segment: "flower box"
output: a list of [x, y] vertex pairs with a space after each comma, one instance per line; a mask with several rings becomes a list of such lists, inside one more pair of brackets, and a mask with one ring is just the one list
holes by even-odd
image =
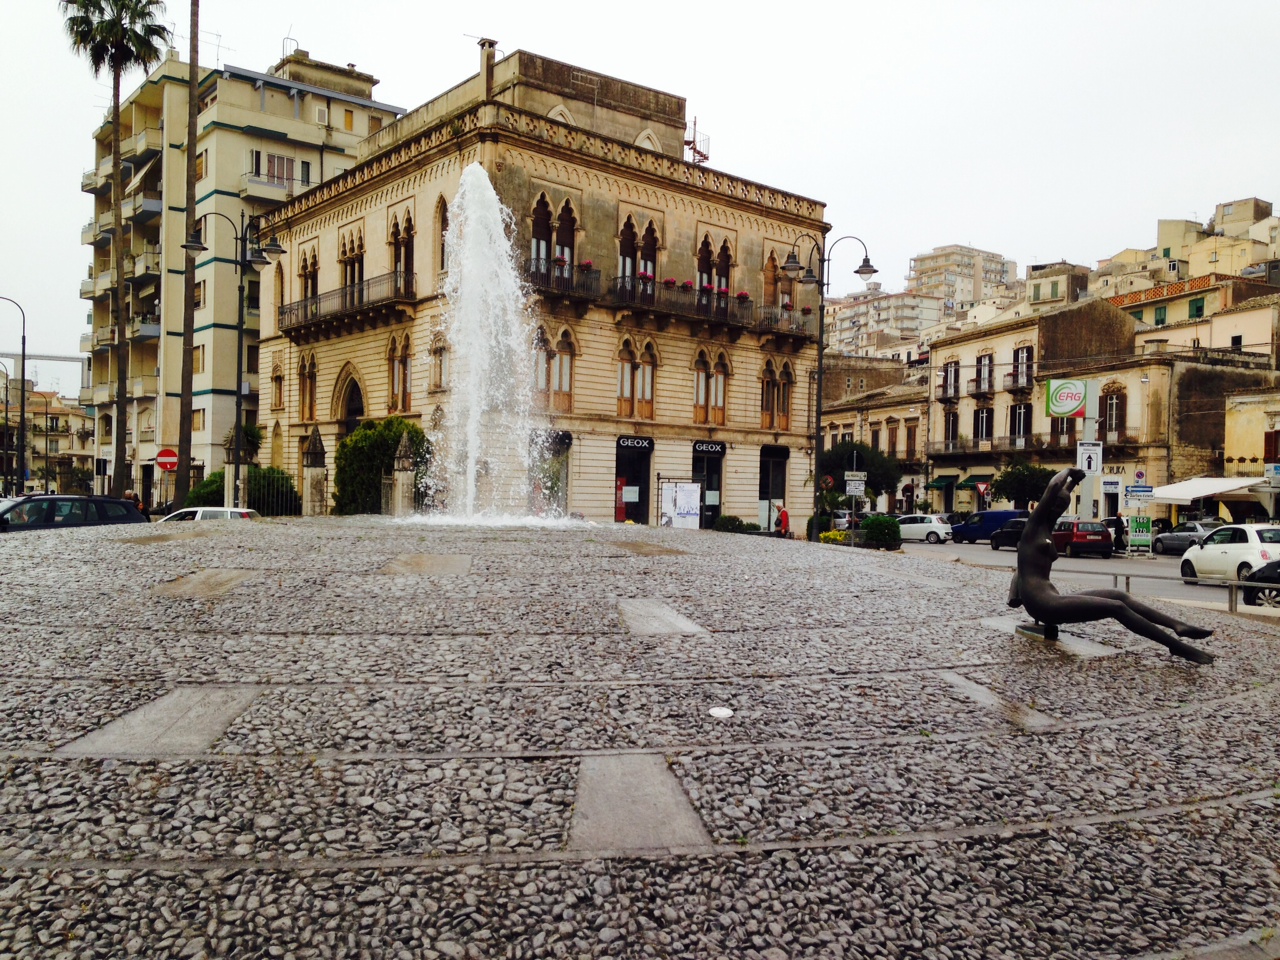
[[558, 266], [563, 266], [567, 264], [567, 259], [562, 256], [557, 256], [553, 258], [553, 263]]
[[793, 304], [789, 301], [785, 301], [780, 307], [785, 311], [789, 311], [793, 309]]
[[681, 288], [686, 291], [690, 291], [694, 288], [694, 284], [692, 280], [687, 280], [680, 284]]
[[578, 265], [579, 269], [585, 270], [589, 270], [593, 269], [593, 262], [590, 260], [583, 260]]
[[669, 287], [675, 287], [677, 282], [674, 278], [665, 278], [662, 282], [664, 286]]
[[736, 298], [740, 301], [746, 301], [750, 299], [749, 293], [745, 291], [741, 291], [736, 294]]
[[714, 291], [714, 288], [712, 284], [703, 284], [702, 290], [709, 293]]
[[801, 312], [803, 316], [808, 316], [812, 314], [812, 307], [806, 306], [801, 308]]
[[654, 275], [649, 273], [643, 272], [638, 273], [638, 278], [642, 281], [646, 282], [650, 282], [654, 280]]

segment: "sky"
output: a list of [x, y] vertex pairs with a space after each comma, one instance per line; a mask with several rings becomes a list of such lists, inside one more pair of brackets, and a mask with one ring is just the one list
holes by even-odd
[[[864, 241], [886, 291], [902, 289], [911, 256], [950, 242], [975, 245], [1027, 264], [1062, 259], [1090, 265], [1124, 248], [1152, 246], [1158, 218], [1208, 220], [1215, 204], [1254, 196], [1280, 203], [1280, 128], [1271, 111], [1280, 7], [1274, 0], [1248, 0], [1219, 7], [1185, 0], [1080, 0], [1064, 5], [1032, 0], [917, 0], [910, 2], [821, 1], [795, 5], [734, 4], [698, 11], [681, 2], [553, 7], [491, 0], [477, 6], [389, 0], [314, 0], [302, 5], [243, 0], [202, 0], [201, 62], [265, 70], [279, 60], [287, 37], [320, 60], [355, 66], [381, 79], [374, 98], [411, 109], [478, 70], [477, 37], [494, 37], [502, 54], [523, 49], [687, 98], [687, 114], [710, 139], [710, 167], [825, 202], [832, 239], [850, 234]], [[77, 294], [91, 257], [78, 234], [92, 212], [91, 198], [79, 191], [80, 174], [93, 163], [91, 132], [109, 108], [109, 75], [99, 78], [70, 50], [56, 0], [0, 0], [0, 78], [10, 95], [7, 131], [0, 153], [0, 195], [6, 228], [0, 231], [0, 294], [23, 304], [30, 353], [76, 354], [89, 306]], [[861, 247], [851, 240], [832, 249], [830, 296], [860, 290]], [[42, 385], [75, 394], [80, 378], [74, 366], [32, 363]], [[21, 323], [16, 307], [0, 301], [0, 353], [18, 351]], [[169, 0], [166, 15], [186, 59], [188, 0]], [[143, 78], [137, 72], [124, 80], [128, 92]]]

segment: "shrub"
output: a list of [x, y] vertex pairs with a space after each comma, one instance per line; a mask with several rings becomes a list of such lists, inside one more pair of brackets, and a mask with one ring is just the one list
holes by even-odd
[[396, 453], [402, 434], [408, 433], [413, 451], [416, 479], [423, 477], [430, 459], [430, 446], [421, 427], [395, 416], [379, 421], [366, 421], [353, 433], [341, 441], [336, 452], [334, 482], [335, 512], [339, 514], [380, 513], [382, 508], [382, 477], [393, 473]]
[[[718, 517], [713, 525], [713, 529], [720, 532], [725, 532], [740, 533], [746, 531], [746, 525], [742, 519], [736, 516], [723, 514]], [[756, 529], [760, 529], [757, 524]]]
[[[264, 469], [250, 463], [243, 478], [245, 505], [264, 516], [293, 516], [301, 513], [301, 501], [291, 476], [279, 468], [269, 467]], [[220, 506], [224, 503], [226, 478], [224, 469], [213, 473], [191, 490], [183, 507]]]
[[826, 531], [820, 534], [820, 542], [828, 544], [846, 544], [849, 540], [849, 536], [847, 531], [841, 531], [834, 530], [830, 531]]
[[900, 529], [897, 519], [885, 516], [873, 515], [863, 520], [860, 526], [864, 544], [869, 547], [882, 547], [896, 549], [901, 544]]
[[762, 528], [760, 524], [753, 522], [745, 522], [742, 528], [743, 532], [759, 532]]
[[209, 475], [197, 485], [191, 489], [182, 507], [221, 506], [224, 501], [225, 475], [224, 471], [219, 470]]

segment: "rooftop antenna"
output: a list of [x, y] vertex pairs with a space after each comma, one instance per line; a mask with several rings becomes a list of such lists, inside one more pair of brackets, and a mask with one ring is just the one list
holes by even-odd
[[697, 129], [697, 119], [695, 115], [688, 136], [684, 139], [683, 144], [689, 151], [691, 161], [696, 164], [706, 163], [709, 159], [709, 136], [704, 134], [700, 136]]
[[[286, 35], [282, 40], [282, 59], [286, 58], [298, 50], [300, 45], [298, 41], [289, 35]], [[288, 46], [292, 42], [292, 49]], [[292, 30], [292, 24], [289, 29]]]

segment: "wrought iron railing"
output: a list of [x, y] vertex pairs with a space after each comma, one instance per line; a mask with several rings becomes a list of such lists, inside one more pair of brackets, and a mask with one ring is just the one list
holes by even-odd
[[989, 395], [994, 392], [994, 376], [987, 374], [979, 377], [972, 378], [967, 381], [967, 394], [972, 397]]
[[957, 381], [947, 381], [937, 385], [935, 393], [936, 399], [940, 401], [953, 401], [958, 400], [960, 393], [959, 385]]
[[395, 271], [362, 282], [281, 306], [279, 310], [279, 328], [283, 331], [322, 319], [339, 316], [368, 307], [391, 302], [414, 299], [414, 274], [401, 271]]
[[1034, 388], [1034, 381], [1031, 366], [1017, 367], [1011, 372], [1004, 375], [1003, 382], [1004, 392], [1014, 392], [1028, 390]]
[[757, 310], [756, 328], [763, 330], [795, 333], [815, 337], [817, 333], [817, 318], [811, 313], [807, 314], [802, 310], [788, 310], [778, 306], [762, 305]]
[[565, 296], [595, 299], [600, 296], [600, 270], [579, 267], [565, 262], [559, 263], [553, 258], [533, 258], [526, 261], [526, 276], [530, 284], [538, 291], [556, 293]]

